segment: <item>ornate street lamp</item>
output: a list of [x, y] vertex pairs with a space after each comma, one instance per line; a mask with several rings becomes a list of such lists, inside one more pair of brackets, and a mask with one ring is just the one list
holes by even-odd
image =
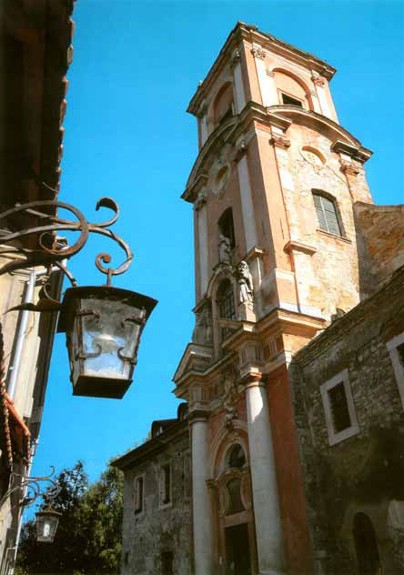
[[[22, 304], [11, 309], [28, 309], [34, 311], [60, 311], [58, 331], [65, 332], [74, 394], [95, 397], [122, 398], [132, 381], [133, 372], [137, 359], [137, 352], [142, 331], [149, 316], [157, 302], [152, 298], [127, 290], [111, 287], [112, 277], [123, 273], [127, 270], [133, 258], [130, 248], [122, 239], [108, 229], [119, 218], [119, 206], [110, 198], [102, 198], [97, 202], [96, 210], [102, 207], [111, 209], [114, 213], [113, 218], [98, 224], [89, 223], [78, 209], [66, 203], [50, 200], [38, 201], [16, 206], [0, 215], [0, 220], [21, 222], [28, 216], [39, 225], [16, 231], [0, 231], [0, 245], [7, 245], [0, 248], [0, 255], [13, 253], [22, 256], [0, 267], [0, 275], [18, 269], [40, 265], [47, 266], [49, 270], [55, 265], [68, 277], [73, 287], [66, 290], [62, 303], [51, 298], [46, 284], [41, 291], [41, 298], [37, 304]], [[105, 253], [98, 254], [95, 261], [97, 268], [108, 277], [106, 285], [97, 287], [77, 287], [77, 282], [65, 265], [65, 261], [80, 251], [84, 246], [91, 232], [113, 239], [126, 252], [125, 262], [116, 268], [107, 267], [112, 257]], [[69, 245], [58, 236], [63, 231], [75, 231], [81, 233], [76, 242]], [[63, 209], [73, 213], [77, 221], [63, 219], [54, 211]], [[30, 247], [20, 246], [23, 238], [28, 238]]]
[[62, 303], [62, 310], [59, 320], [58, 330], [66, 332], [73, 388], [73, 394], [100, 397], [121, 398], [124, 394], [132, 381], [132, 375], [137, 359], [137, 351], [142, 330], [150, 314], [156, 303], [153, 299], [131, 291], [104, 286], [105, 287], [75, 287], [67, 290]]
[[62, 514], [54, 510], [50, 506], [44, 510], [36, 512], [36, 538], [38, 542], [48, 543], [52, 543], [54, 539], [56, 533], [60, 518]]
[[[35, 476], [32, 477], [12, 472], [10, 480], [10, 487], [3, 496], [0, 501], [0, 508], [7, 499], [15, 492], [26, 493], [19, 500], [16, 505], [19, 507], [24, 507], [33, 503], [40, 497], [44, 498], [47, 504], [46, 508], [41, 510], [36, 513], [36, 538], [38, 542], [52, 543], [54, 539], [60, 518], [62, 514], [54, 510], [51, 506], [51, 501], [60, 493], [60, 485], [52, 478], [56, 469], [52, 467], [52, 471], [50, 475], [41, 477]], [[41, 486], [46, 484], [46, 492], [42, 491]], [[13, 485], [16, 480], [17, 484]]]

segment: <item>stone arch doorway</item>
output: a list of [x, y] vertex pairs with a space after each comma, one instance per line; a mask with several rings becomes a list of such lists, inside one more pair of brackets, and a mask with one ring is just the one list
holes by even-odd
[[353, 523], [353, 534], [357, 559], [358, 571], [358, 575], [382, 575], [383, 572], [378, 549], [378, 545], [373, 525], [370, 519], [365, 513], [360, 512], [355, 515]]
[[255, 536], [251, 498], [251, 485], [250, 474], [246, 457], [246, 452], [241, 443], [237, 441], [230, 445], [226, 451], [223, 458], [220, 473], [214, 482], [217, 506], [218, 553], [221, 572], [226, 575], [251, 575], [256, 572], [256, 559]]

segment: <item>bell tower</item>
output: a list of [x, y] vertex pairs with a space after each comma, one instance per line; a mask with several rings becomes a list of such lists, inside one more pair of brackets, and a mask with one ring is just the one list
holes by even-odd
[[[363, 166], [372, 153], [339, 124], [329, 85], [335, 71], [328, 63], [241, 22], [234, 28], [208, 74], [191, 100], [188, 111], [196, 116], [198, 124], [199, 152], [182, 198], [193, 205], [195, 238], [196, 322], [191, 343], [187, 347], [174, 378], [177, 396], [189, 401], [192, 436], [194, 541], [195, 574], [202, 575], [217, 573], [241, 562], [236, 549], [244, 548], [250, 565], [239, 566], [243, 573], [312, 573], [313, 562], [295, 426], [295, 416], [288, 378], [288, 366], [291, 356], [339, 315], [355, 306], [366, 293], [361, 281], [353, 204], [358, 201], [372, 203]], [[243, 451], [245, 462], [238, 471], [229, 463], [235, 448]]]

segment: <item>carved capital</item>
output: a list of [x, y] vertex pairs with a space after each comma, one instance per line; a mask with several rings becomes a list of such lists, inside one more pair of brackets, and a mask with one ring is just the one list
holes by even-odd
[[316, 86], [322, 86], [325, 84], [325, 80], [318, 72], [314, 71], [313, 70], [311, 78], [313, 82]]
[[344, 161], [341, 161], [341, 171], [345, 174], [356, 176], [360, 173], [360, 168], [356, 165], [352, 163]]
[[246, 154], [247, 150], [247, 145], [245, 141], [243, 140], [238, 147], [235, 155], [234, 160], [237, 162]]
[[241, 57], [240, 52], [238, 49], [235, 49], [232, 54], [231, 59], [231, 64], [233, 67], [237, 65], [239, 62]]
[[260, 46], [252, 46], [254, 47], [250, 50], [255, 59], [256, 58], [263, 60], [265, 59], [266, 55], [265, 50]]
[[288, 149], [290, 146], [290, 140], [284, 136], [274, 134], [269, 141], [269, 143], [275, 147], [278, 147], [284, 149]]
[[207, 111], [207, 107], [206, 104], [203, 104], [199, 109], [197, 113], [197, 117], [200, 119], [201, 119], [205, 116]]
[[194, 209], [195, 211], [199, 211], [206, 203], [207, 199], [206, 197], [206, 193], [203, 191], [201, 191], [198, 195], [194, 203]]

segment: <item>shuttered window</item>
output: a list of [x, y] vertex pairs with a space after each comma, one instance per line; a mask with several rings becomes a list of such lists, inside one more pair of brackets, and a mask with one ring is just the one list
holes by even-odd
[[341, 229], [339, 224], [336, 206], [335, 202], [327, 197], [319, 193], [313, 192], [313, 197], [320, 229], [324, 230], [335, 235], [341, 236]]

